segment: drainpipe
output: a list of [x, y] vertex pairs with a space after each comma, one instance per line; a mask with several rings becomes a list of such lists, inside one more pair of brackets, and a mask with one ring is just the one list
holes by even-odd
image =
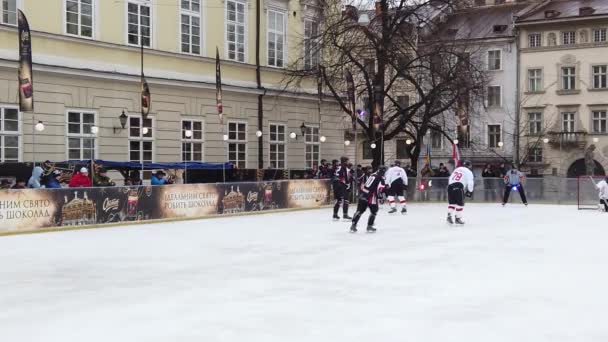
[[[263, 98], [266, 93], [266, 89], [262, 85], [261, 74], [260, 57], [261, 25], [261, 21], [262, 9], [261, 0], [256, 0], [256, 54], [255, 58], [256, 68], [256, 82], [258, 90], [263, 90], [262, 94], [258, 95], [258, 107], [257, 105], [258, 112], [257, 116], [258, 120], [258, 130], [264, 133], [263, 125], [263, 120], [264, 116], [263, 111]], [[258, 169], [264, 169], [264, 134], [258, 138]]]

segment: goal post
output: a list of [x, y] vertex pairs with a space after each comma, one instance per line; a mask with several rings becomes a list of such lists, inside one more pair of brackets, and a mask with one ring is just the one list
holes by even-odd
[[577, 202], [579, 210], [597, 210], [599, 207], [599, 198], [598, 191], [595, 185], [605, 178], [605, 176], [578, 176], [577, 179]]

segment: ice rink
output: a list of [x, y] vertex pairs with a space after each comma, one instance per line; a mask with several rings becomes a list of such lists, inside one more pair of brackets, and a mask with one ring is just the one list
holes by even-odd
[[[390, 216], [383, 209], [377, 219], [378, 234], [347, 234], [349, 222], [332, 222], [330, 209], [44, 234], [0, 237], [0, 341], [91, 342], [195, 341], [200, 342], [290, 342], [294, 341], [327, 342], [451, 341], [474, 342], [608, 341], [608, 274], [608, 215], [593, 211], [578, 211], [573, 206], [514, 205], [503, 208], [499, 205], [484, 204], [467, 206], [464, 227], [449, 227], [445, 222], [445, 206], [436, 204], [410, 205], [410, 214]], [[366, 213], [359, 227], [365, 227]]]

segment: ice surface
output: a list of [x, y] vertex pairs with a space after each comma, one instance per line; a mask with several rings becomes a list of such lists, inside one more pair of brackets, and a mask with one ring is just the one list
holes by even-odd
[[433, 204], [412, 205], [407, 216], [379, 213], [377, 235], [347, 233], [348, 222], [330, 222], [331, 209], [104, 229], [5, 237], [0, 238], [0, 341], [90, 342], [197, 341], [323, 342], [452, 341], [475, 342], [608, 341], [607, 309], [608, 214], [576, 210], [575, 206], [524, 206], [467, 205], [465, 227], [451, 228], [444, 223], [445, 206]]

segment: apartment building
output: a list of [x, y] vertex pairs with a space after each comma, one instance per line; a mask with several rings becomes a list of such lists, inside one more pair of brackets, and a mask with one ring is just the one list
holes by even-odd
[[522, 14], [515, 23], [519, 31], [520, 59], [520, 106], [521, 118], [520, 153], [532, 173], [565, 176], [576, 176], [586, 174], [585, 158], [594, 160], [595, 173], [603, 175], [608, 167], [608, 82], [608, 2], [600, 0], [560, 1], [545, 1], [532, 10]]
[[[56, 161], [97, 158], [107, 160], [157, 162], [201, 161], [218, 163], [229, 161], [241, 168], [305, 168], [318, 163], [321, 158], [333, 158], [344, 153], [343, 131], [337, 127], [342, 115], [329, 100], [319, 104], [315, 84], [302, 84], [298, 91], [284, 90], [285, 67], [305, 54], [304, 60], [314, 68], [315, 59], [305, 41], [318, 27], [318, 8], [305, 1], [262, 0], [258, 9], [255, 1], [231, 0], [126, 0], [122, 1], [90, 0], [3, 0], [0, 5], [0, 162]], [[28, 17], [32, 35], [35, 105], [35, 112], [19, 113], [17, 74], [18, 45], [16, 22], [18, 8]], [[140, 112], [140, 45], [144, 46], [144, 71], [151, 90], [151, 110], [147, 119], [143, 121]], [[223, 84], [224, 126], [220, 125], [216, 107], [215, 80], [215, 63], [216, 47], [221, 55]], [[260, 83], [258, 87], [256, 69], [259, 55]], [[33, 128], [40, 120], [45, 128], [40, 131]], [[120, 117], [124, 111], [126, 118], [123, 126]], [[259, 15], [259, 35], [255, 19]]]

